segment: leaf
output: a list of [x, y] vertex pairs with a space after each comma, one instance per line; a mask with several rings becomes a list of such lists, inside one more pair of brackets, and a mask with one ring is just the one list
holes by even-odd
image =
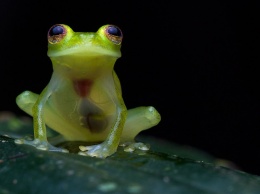
[[[38, 150], [31, 146], [14, 144], [14, 139], [8, 137], [0, 136], [0, 193], [7, 194], [17, 193], [22, 194], [38, 194], [53, 193], [57, 194], [110, 193], [123, 193], [136, 194], [140, 193], [189, 194], [260, 194], [260, 177], [224, 167], [217, 166], [211, 163], [186, 158], [174, 155], [176, 151], [176, 146], [166, 145], [160, 140], [156, 142], [156, 146], [152, 146], [150, 151], [146, 152], [138, 151], [131, 153], [124, 152], [121, 146], [117, 153], [105, 159], [95, 158], [77, 155], [76, 153], [58, 153]], [[64, 143], [63, 146], [77, 147], [77, 142]], [[170, 153], [162, 152], [166, 146]], [[0, 124], [0, 132], [4, 123], [7, 128], [6, 122]], [[200, 153], [195, 156], [199, 157]], [[150, 139], [146, 138], [147, 142]]]

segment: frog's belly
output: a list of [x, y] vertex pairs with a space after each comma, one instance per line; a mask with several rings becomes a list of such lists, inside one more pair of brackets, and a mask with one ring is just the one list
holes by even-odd
[[46, 124], [64, 136], [67, 140], [79, 140], [92, 142], [95, 141], [101, 141], [106, 139], [108, 133], [112, 126], [115, 119], [115, 104], [104, 94], [107, 92], [100, 90], [91, 90], [88, 95], [83, 96], [78, 94], [73, 88], [73, 86], [68, 83], [52, 94], [48, 101], [48, 106], [51, 111], [53, 116], [56, 120]]

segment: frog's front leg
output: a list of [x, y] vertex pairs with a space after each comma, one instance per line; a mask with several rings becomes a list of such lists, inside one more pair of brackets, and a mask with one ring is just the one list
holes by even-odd
[[123, 129], [127, 114], [127, 111], [125, 105], [121, 104], [123, 105], [117, 108], [117, 117], [112, 129], [111, 129], [107, 138], [103, 143], [95, 145], [89, 146], [79, 146], [81, 152], [78, 153], [81, 155], [85, 155], [102, 158], [105, 158], [111, 155], [116, 152], [118, 146], [120, 142], [120, 139]]
[[[46, 128], [44, 118], [44, 111], [46, 103], [56, 85], [57, 85], [58, 81], [57, 77], [54, 74], [48, 86], [44, 89], [40, 95], [35, 94], [31, 92], [27, 91], [21, 94], [17, 97], [17, 105], [28, 111], [25, 112], [31, 113], [33, 117], [34, 131], [34, 140], [29, 140], [25, 138], [21, 139], [17, 139], [16, 138], [15, 143], [20, 144], [25, 144], [33, 146], [41, 150], [57, 151], [64, 152], [68, 152], [67, 150], [60, 148], [55, 147], [48, 143], [47, 138]], [[32, 103], [34, 103], [33, 107]]]
[[115, 153], [120, 142], [120, 140], [126, 119], [127, 115], [127, 110], [122, 97], [121, 88], [119, 80], [115, 72], [113, 72], [113, 76], [108, 78], [107, 79], [106, 77], [102, 83], [106, 89], [110, 98], [111, 102], [114, 102], [116, 107], [116, 118], [108, 135], [108, 136], [104, 142], [100, 144], [91, 146], [81, 146], [78, 148], [82, 151], [78, 153], [81, 155], [86, 155], [93, 156], [101, 158], [105, 158]]

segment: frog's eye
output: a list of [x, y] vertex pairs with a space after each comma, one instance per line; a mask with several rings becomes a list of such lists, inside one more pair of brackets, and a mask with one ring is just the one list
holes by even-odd
[[49, 29], [48, 34], [48, 40], [50, 44], [54, 44], [59, 42], [63, 39], [67, 32], [65, 27], [63, 25], [59, 24], [53, 26]]
[[113, 42], [115, 44], [120, 45], [122, 41], [123, 37], [122, 31], [116, 26], [112, 25], [108, 25], [105, 30], [105, 34], [109, 40]]

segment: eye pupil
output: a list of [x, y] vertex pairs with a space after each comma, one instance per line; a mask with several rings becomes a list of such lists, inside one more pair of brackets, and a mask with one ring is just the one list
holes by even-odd
[[63, 27], [58, 25], [59, 26], [55, 26], [50, 30], [49, 34], [50, 36], [62, 34], [64, 33], [64, 28]]
[[109, 28], [108, 26], [107, 32], [112, 35], [117, 36], [121, 36], [122, 35], [121, 30], [114, 26], [110, 26]]

